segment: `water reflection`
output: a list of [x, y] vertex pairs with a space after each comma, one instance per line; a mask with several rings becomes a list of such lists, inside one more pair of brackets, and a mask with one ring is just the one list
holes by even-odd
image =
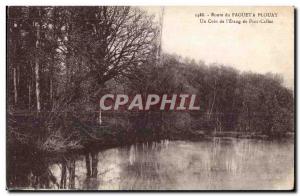
[[[228, 189], [291, 189], [293, 184], [294, 160], [293, 143], [289, 142], [237, 139], [230, 138], [226, 139], [215, 138], [210, 141], [193, 142], [187, 141], [166, 141], [146, 143], [111, 149], [99, 152], [86, 152], [82, 155], [64, 156], [56, 160], [52, 158], [47, 163], [43, 174], [29, 174], [26, 179], [31, 183], [24, 184], [20, 187], [66, 189], [120, 190], [130, 190], [187, 189], [207, 189], [211, 190]], [[39, 176], [37, 180], [34, 176]]]

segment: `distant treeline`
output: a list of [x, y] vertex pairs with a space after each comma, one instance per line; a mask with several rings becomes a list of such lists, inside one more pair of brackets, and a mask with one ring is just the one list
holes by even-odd
[[186, 59], [173, 55], [164, 54], [161, 58], [160, 64], [155, 65], [147, 64], [135, 74], [135, 78], [125, 79], [121, 85], [111, 81], [107, 83], [107, 89], [114, 89], [109, 92], [118, 93], [126, 93], [131, 94], [140, 93], [146, 95], [150, 93], [163, 94], [163, 93], [174, 94], [184, 93], [189, 94], [198, 94], [200, 105], [200, 111], [170, 112], [147, 112], [141, 113], [134, 124], [142, 125], [139, 129], [143, 130], [145, 126], [150, 129], [154, 128], [160, 132], [171, 133], [175, 131], [177, 135], [186, 134], [192, 138], [198, 134], [212, 135], [224, 132], [238, 132], [253, 136], [260, 135], [275, 137], [283, 136], [294, 131], [293, 119], [294, 121], [293, 110], [294, 104], [293, 95], [293, 91], [283, 86], [283, 81], [279, 74], [264, 74], [241, 72], [231, 67], [216, 64], [207, 66], [202, 62], [197, 63], [193, 60]]
[[[132, 142], [149, 139], [172, 138], [192, 139], [218, 133], [231, 132], [278, 137], [294, 131], [294, 106], [293, 91], [283, 86], [282, 78], [275, 74], [242, 73], [232, 67], [215, 64], [209, 66], [204, 63], [182, 58], [175, 55], [161, 54], [160, 37], [160, 27], [147, 13], [137, 7], [9, 7], [7, 23], [7, 86], [8, 138], [9, 142], [19, 142], [34, 145], [41, 149], [51, 151], [88, 146], [90, 142], [105, 145]], [[170, 112], [145, 111], [136, 113], [99, 112], [99, 98], [106, 93], [139, 94], [196, 94], [200, 99], [200, 111]]]

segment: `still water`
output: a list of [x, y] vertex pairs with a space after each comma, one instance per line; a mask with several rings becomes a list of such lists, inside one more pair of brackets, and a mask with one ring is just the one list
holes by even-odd
[[[62, 163], [56, 162], [49, 164], [48, 168], [58, 183], [49, 183], [49, 188], [53, 189], [64, 188], [104, 190], [172, 190], [180, 189], [205, 190], [227, 190], [252, 189], [257, 190], [268, 189], [289, 189], [293, 188], [294, 176], [294, 147], [292, 141], [286, 142], [245, 139], [237, 139], [231, 138], [225, 139], [215, 138], [209, 141], [194, 142], [188, 141], [166, 141], [137, 144], [129, 146], [110, 149], [98, 152], [88, 156], [91, 161], [87, 163], [87, 156], [83, 155], [78, 155], [71, 157], [66, 157], [66, 160], [72, 160], [73, 167], [68, 166], [64, 173]], [[87, 167], [87, 164], [92, 164], [91, 168]], [[87, 174], [90, 168], [92, 174]], [[62, 181], [66, 186], [61, 186]]]

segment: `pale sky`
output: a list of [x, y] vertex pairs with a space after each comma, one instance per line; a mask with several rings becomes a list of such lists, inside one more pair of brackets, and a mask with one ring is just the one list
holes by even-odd
[[[249, 71], [261, 73], [268, 73], [266, 72], [278, 73], [282, 75], [286, 86], [293, 88], [294, 72], [294, 48], [293, 7], [164, 7], [163, 29], [162, 40], [162, 48], [164, 52], [174, 53], [184, 57], [189, 57], [195, 59], [196, 61], [201, 60], [207, 64], [216, 63], [232, 66], [241, 71]], [[255, 24], [220, 24], [200, 23], [199, 18], [195, 18], [195, 14], [200, 13], [211, 14], [212, 12], [217, 13], [237, 13], [244, 12], [256, 13], [256, 19], [267, 19], [257, 17], [258, 13], [278, 13], [276, 18], [269, 17], [268, 19], [272, 19], [275, 23]], [[161, 11], [161, 7], [143, 7], [150, 13], [158, 16]], [[229, 17], [233, 19], [250, 19], [248, 18], [235, 18]], [[209, 17], [204, 18], [209, 20]]]

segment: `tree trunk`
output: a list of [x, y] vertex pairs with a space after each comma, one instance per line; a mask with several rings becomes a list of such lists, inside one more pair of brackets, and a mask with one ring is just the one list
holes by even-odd
[[17, 91], [17, 76], [15, 75], [17, 75], [16, 71], [17, 73], [16, 68], [14, 68], [13, 71], [13, 76], [14, 90], [14, 102], [16, 106], [17, 102], [17, 96], [18, 98]]
[[[36, 87], [36, 98], [37, 108], [37, 112], [40, 112], [41, 108], [40, 99], [40, 83], [39, 79], [40, 81], [39, 72], [39, 61], [37, 56], [36, 55], [35, 64], [35, 71]], [[37, 23], [35, 23], [36, 29], [36, 47], [37, 51], [39, 47], [40, 28], [40, 25]]]
[[16, 73], [17, 77], [17, 85], [19, 85], [20, 77], [20, 67], [17, 67], [16, 71], [17, 75]]
[[37, 112], [40, 112], [41, 108], [40, 103], [40, 90], [39, 75], [39, 64], [37, 59], [35, 65], [35, 69], [36, 85], [36, 98], [37, 108]]
[[31, 83], [29, 83], [28, 86], [28, 109], [30, 112], [31, 108]]
[[102, 116], [101, 109], [99, 109], [99, 125], [102, 125]]
[[52, 105], [53, 97], [53, 81], [51, 77], [50, 82], [50, 99]]

